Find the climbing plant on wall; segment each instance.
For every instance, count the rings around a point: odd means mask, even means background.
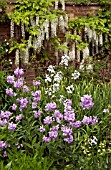
[[[59,24],[59,28],[63,33],[65,29],[66,29],[68,20],[66,15],[64,11],[65,7],[64,0],[60,0],[59,2],[62,6],[62,10],[58,10],[58,1],[52,0],[18,0],[16,5],[15,6],[14,13],[9,14],[9,16],[11,20],[10,32],[10,36],[13,41],[12,46],[10,51],[15,50],[16,48],[15,57],[16,61],[15,61],[17,66],[19,63],[19,56],[21,55],[25,63],[27,64],[29,60],[29,55],[35,56],[40,53],[42,48],[44,48],[45,44],[49,44],[48,43],[51,37],[51,42],[55,43],[59,48],[64,48],[64,46],[60,46],[60,39],[57,38],[57,32],[58,26]],[[21,30],[21,41],[19,42],[14,41],[14,28],[15,24],[20,26]]]
[[[105,59],[110,56],[109,55],[111,47],[111,2],[108,0],[109,1],[105,1],[101,0],[100,3],[102,5],[96,16],[89,16],[74,18],[74,19],[69,21],[69,26],[70,34],[67,35],[68,39],[75,41],[79,40],[79,42],[88,43],[86,47],[82,50],[82,56],[80,60],[84,63],[88,56],[88,59],[92,61],[92,58],[97,60],[96,61],[103,59]],[[81,46],[80,44],[76,44],[76,46],[81,52]],[[89,51],[89,45],[92,49],[91,54]],[[79,56],[80,58],[80,53]],[[93,62],[94,64],[94,59]],[[82,35],[81,33],[82,31]],[[92,57],[89,57],[90,56]]]

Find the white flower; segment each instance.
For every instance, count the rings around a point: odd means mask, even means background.
[[[60,83],[60,80],[61,82],[63,75],[62,77],[62,72],[60,70],[59,73],[58,71],[54,77],[54,82],[56,82]]]
[[[75,80],[79,78],[80,74],[76,69],[74,73],[72,73],[72,79],[74,79]]]
[[[60,100],[59,98],[60,103],[64,102],[65,98],[63,95],[60,95]]]
[[[52,89],[50,88],[46,88],[45,93],[46,95],[47,93],[50,97],[52,94]]]
[[[90,63],[86,68],[87,71],[89,71],[93,70],[93,67]]]
[[[89,143],[92,147],[92,144],[96,145],[98,140],[94,135],[93,138],[94,139],[89,139]]]
[[[104,109],[103,112],[105,113],[109,113],[109,109]]]
[[[59,89],[59,84],[55,83],[57,84],[53,84],[53,93],[57,92]]]
[[[45,82],[51,82],[51,79],[47,73],[46,76]]]
[[[75,86],[71,85],[67,87],[66,88],[67,92],[71,94],[72,94],[73,90],[74,92],[74,87]]]
[[[66,55],[64,56],[62,56],[61,59],[60,65],[63,65],[68,66],[68,62],[70,59],[70,57]]]
[[[54,66],[50,65],[47,70],[51,73],[55,73],[54,67],[55,68]]]

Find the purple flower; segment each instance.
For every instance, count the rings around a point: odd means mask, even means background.
[[[16,116],[16,120],[15,121],[17,122],[21,120],[22,118],[22,114],[20,114]]]
[[[64,138],[64,142],[65,140],[68,144],[69,143],[73,142],[73,136],[71,134],[69,138]]]
[[[71,106],[72,105],[72,101],[70,99],[66,99],[64,102],[64,106]]]
[[[94,106],[94,102],[93,104],[92,99],[90,95],[85,95],[82,97],[81,98],[80,106],[83,107],[84,111],[86,109],[89,109],[93,107]]]
[[[14,76],[8,76],[7,78],[7,82],[11,84],[15,83],[14,82]]]
[[[19,98],[15,100],[20,104],[20,108],[19,108],[21,112],[24,108],[26,108],[28,103],[29,103],[27,98],[25,98],[21,97],[19,100]]]
[[[72,134],[72,128],[68,127],[64,125],[62,125],[61,130],[63,132],[63,136],[68,136]]]
[[[51,138],[49,137],[43,136],[43,141],[46,142],[50,142],[51,140]]]
[[[9,122],[5,119],[1,120],[0,118],[0,126],[4,126]]]
[[[3,153],[3,157],[7,157],[7,152],[5,150]]]
[[[15,111],[17,107],[17,105],[15,104],[12,105],[12,110],[14,110]]]
[[[52,131],[57,131],[59,129],[59,125],[55,125],[57,126],[53,126],[52,128],[49,129]]]
[[[12,122],[8,124],[8,130],[12,131],[16,129],[16,124],[15,124]]]
[[[14,93],[12,88],[7,89],[9,88],[6,89],[6,94],[10,96],[14,96]]]
[[[2,141],[0,141],[0,149],[2,149],[6,148],[6,144],[7,146],[6,142]]]
[[[20,78],[18,80],[14,82],[14,87],[17,88],[21,88],[23,85],[23,80],[24,79]]]
[[[76,128],[79,128],[81,126],[82,122],[81,121],[77,121],[73,123],[71,124],[73,125],[69,124],[72,126]]]
[[[52,121],[52,117],[48,116],[43,120],[44,122],[44,124],[52,124],[53,120]]]
[[[52,115],[56,120],[56,122],[60,124],[62,119],[63,119],[63,115],[61,114],[59,110],[55,110],[54,114]]]
[[[11,117],[11,112],[7,111],[3,112],[5,111],[1,111],[0,118],[5,119],[9,119],[10,115]]]
[[[89,117],[85,116],[84,117],[82,121],[84,124],[88,124],[92,123],[92,116]]]
[[[56,103],[54,101],[53,103],[49,103],[45,106],[45,110],[48,111],[52,111],[56,109]]]
[[[49,137],[52,139],[53,139],[57,138],[58,134],[58,132],[56,131],[50,131],[52,132],[47,132],[49,133]]]
[[[14,72],[14,75],[15,73],[16,77],[19,77],[23,75],[24,74],[23,69],[21,69],[17,68]]]
[[[41,91],[39,89],[38,91],[32,92],[32,96],[35,97],[40,97]]]
[[[94,116],[92,120],[92,125],[96,125],[98,123],[98,119],[97,116]]]
[[[40,126],[39,131],[41,132],[45,132],[45,128],[42,126],[44,125]]]
[[[36,86],[40,86],[41,82],[39,81],[37,81],[33,80],[33,85]]]
[[[74,110],[73,109],[70,111],[65,111],[64,116],[64,120],[68,121],[69,122],[74,122],[75,118]]]
[[[23,87],[23,92],[29,92],[29,87],[25,85]]]
[[[37,107],[37,103],[33,102],[32,103],[32,109],[35,109]]]
[[[39,109],[37,113],[37,111],[33,111],[34,115],[35,118],[39,118],[41,115],[42,113]]]
[[[38,103],[40,101],[40,97],[33,97],[33,101]]]

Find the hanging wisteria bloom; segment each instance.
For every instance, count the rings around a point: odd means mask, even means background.
[[[17,68],[14,72],[14,75],[17,77],[19,77],[23,75],[24,73],[23,69],[21,69]]]
[[[72,72],[72,79],[76,80],[77,79],[80,77],[80,74],[76,69],[73,74]]]
[[[82,97],[81,98],[80,106],[85,110],[85,109],[89,109],[93,107],[94,106],[94,102],[93,104],[91,96],[87,94],[88,95],[85,95]]]

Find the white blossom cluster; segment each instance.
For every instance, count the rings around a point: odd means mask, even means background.
[[[66,55],[65,55],[61,57],[61,62],[59,64],[64,66],[67,67],[68,65],[68,63],[70,59],[70,57]]]
[[[98,141],[99,140],[95,137],[97,136],[93,136],[93,138],[91,139],[89,139],[89,143],[92,147],[93,144],[96,145]]]
[[[71,86],[66,87],[67,93],[72,94],[74,90],[74,86],[73,85],[69,85]]]
[[[80,76],[80,74],[76,69],[73,74],[72,72],[72,79],[75,80],[79,78]]]

